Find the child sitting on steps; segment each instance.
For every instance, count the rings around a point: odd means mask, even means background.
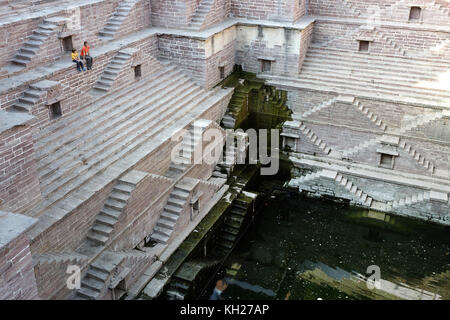
[[[76,63],[77,67],[77,71],[80,72],[83,70],[84,71],[86,71],[84,67],[82,62],[79,57],[76,49],[72,49],[72,55],[71,53],[72,61]]]

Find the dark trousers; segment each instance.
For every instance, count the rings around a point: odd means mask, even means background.
[[[77,69],[78,71],[82,71],[84,69],[84,65],[83,65],[82,61],[78,60],[73,60],[73,63],[74,61],[77,65]]]
[[[90,55],[86,55],[84,58],[86,62],[87,70],[91,70],[92,69],[93,59]]]

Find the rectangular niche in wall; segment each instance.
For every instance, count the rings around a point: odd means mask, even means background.
[[[50,118],[52,119],[56,119],[62,116],[62,113],[61,106],[60,102],[56,102],[52,104],[51,104],[49,108],[50,110]]]
[[[195,193],[190,202],[191,208],[191,222],[200,212],[200,201],[201,193]]]
[[[270,60],[261,59],[261,72],[264,73],[270,73],[272,70],[272,61]]]
[[[370,42],[366,40],[359,40],[359,52],[368,52],[369,50],[369,48]]]
[[[134,71],[135,79],[140,79],[142,75],[141,65],[137,65],[134,67]]]
[[[220,68],[219,66],[220,79],[224,79],[225,77],[225,68],[226,67],[222,66]]]
[[[380,153],[380,166],[384,168],[391,169],[393,168],[394,164],[394,156],[390,154]]]
[[[65,52],[71,52],[73,48],[73,45],[72,36],[67,36],[63,38],[62,37],[63,47],[63,48]]]
[[[422,11],[422,9],[421,7],[413,6],[410,10],[409,20],[411,21],[415,21],[420,20]]]

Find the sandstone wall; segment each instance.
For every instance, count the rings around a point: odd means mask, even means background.
[[[0,211],[0,300],[26,300],[39,299],[29,242],[26,232],[32,225],[36,223],[36,219],[6,212]]]
[[[13,212],[25,211],[41,199],[41,195],[37,173],[37,167],[34,155],[33,131],[31,127],[27,125],[20,125],[0,133],[0,209]]]
[[[235,17],[259,20],[266,20],[286,22],[293,22],[295,21],[305,14],[305,1],[289,0],[276,1],[270,0],[255,1],[249,0],[231,0],[231,12]]]

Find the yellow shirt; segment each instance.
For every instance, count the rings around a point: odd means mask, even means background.
[[[71,54],[72,60],[78,60],[78,53],[74,52],[76,53],[73,53]]]

